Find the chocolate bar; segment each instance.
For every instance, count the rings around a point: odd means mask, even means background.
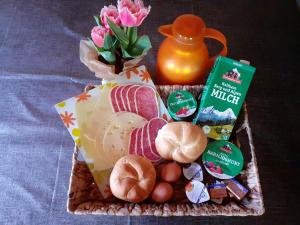
[[[226,185],[226,187],[231,194],[238,200],[242,200],[249,191],[247,188],[246,188],[236,180],[234,179],[230,179],[228,180],[224,180],[224,182]]]
[[[208,190],[209,193],[211,198],[215,199],[219,199],[222,198],[227,197],[227,192],[226,185],[222,183],[217,183],[219,184],[215,184],[207,186]]]

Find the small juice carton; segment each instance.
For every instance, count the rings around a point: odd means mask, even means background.
[[[216,61],[210,73],[205,87],[202,96],[198,112],[193,121],[194,124],[199,124],[203,129],[207,136],[216,140],[227,140],[229,139],[235,123],[243,103],[254,74],[255,68],[249,65],[221,56],[216,59]]]

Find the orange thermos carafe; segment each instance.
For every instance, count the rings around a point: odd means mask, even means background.
[[[204,79],[207,71],[213,64],[216,57],[220,55],[226,56],[227,52],[227,45],[225,36],[220,32],[211,28],[207,28],[204,22],[200,17],[190,14],[187,14],[177,17],[173,24],[160,26],[158,30],[159,32],[167,37],[162,43],[158,51],[157,62],[157,80],[159,84],[199,84],[204,83]],[[207,46],[204,42],[204,38],[210,38],[215,39],[223,44],[223,48],[219,54],[210,58],[209,57]]]

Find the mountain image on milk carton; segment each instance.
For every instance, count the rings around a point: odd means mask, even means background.
[[[250,66],[228,58],[220,56],[217,59],[207,81],[203,91],[199,108],[197,115],[193,121],[193,123],[201,126],[208,137],[218,140],[228,140],[230,136],[245,98],[247,92],[253,77],[255,71],[254,67]]]
[[[202,109],[200,113],[199,114],[199,122],[200,122],[211,125],[219,125],[234,124],[234,123],[237,118],[231,108],[226,109],[225,111],[221,112],[216,109],[214,109],[214,106],[209,106],[207,107]]]

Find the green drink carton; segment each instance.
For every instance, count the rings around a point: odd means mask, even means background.
[[[205,87],[204,88],[198,112],[192,123],[200,125],[207,136],[216,140],[227,140],[229,139],[235,123],[243,103],[254,74],[255,68],[249,65],[225,57],[220,56],[216,60],[214,65],[210,73]]]

